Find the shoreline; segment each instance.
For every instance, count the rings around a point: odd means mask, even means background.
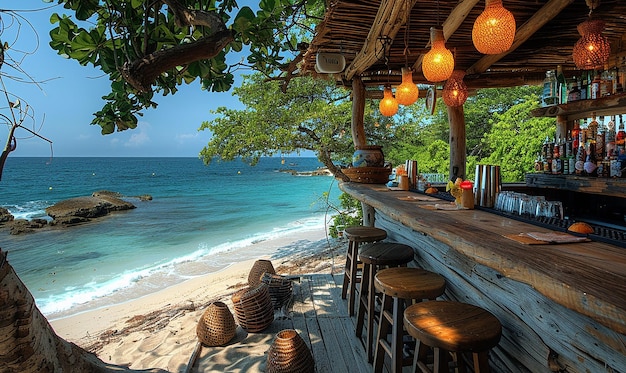
[[[236,262],[217,271],[192,278],[141,297],[49,320],[54,330],[60,337],[76,344],[95,354],[106,363],[128,366],[133,369],[161,368],[173,372],[184,371],[197,344],[196,325],[207,306],[217,300],[225,302],[233,312],[231,296],[237,290],[247,285],[247,277],[254,262],[259,259],[270,259],[278,275],[286,275],[343,271],[344,241],[327,238],[325,229],[303,232],[251,245],[248,249],[254,249],[255,257]]]

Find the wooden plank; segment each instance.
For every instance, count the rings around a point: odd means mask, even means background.
[[[315,312],[311,290],[311,276],[303,276],[301,285],[303,301],[304,299],[302,310],[303,319],[308,336],[312,355],[315,362],[315,368],[317,372],[328,372],[332,371],[332,366],[329,361],[328,355],[324,346],[324,342],[322,336]]]

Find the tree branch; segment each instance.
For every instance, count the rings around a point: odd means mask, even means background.
[[[307,135],[320,145],[319,153],[318,157],[320,160],[336,178],[340,178],[342,180],[346,182],[351,180],[332,162],[330,152],[324,145],[319,137],[310,129],[300,125],[298,128],[299,131]]]
[[[135,88],[138,92],[150,92],[152,83],[162,73],[178,66],[183,66],[195,61],[214,58],[227,45],[235,39],[232,32],[228,30],[224,30],[211,36],[204,37],[194,42],[180,45],[170,48],[157,51],[143,58],[130,63],[126,63],[123,67],[121,73],[125,80]]]

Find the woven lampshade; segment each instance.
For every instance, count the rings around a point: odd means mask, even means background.
[[[444,101],[447,106],[454,107],[462,106],[467,99],[468,95],[468,90],[466,85],[463,80],[465,75],[465,71],[461,70],[454,70],[451,77],[447,80],[444,86],[442,95]]]
[[[261,283],[261,279],[266,272],[272,274],[276,273],[272,263],[270,260],[262,259],[258,259],[253,265],[249,273],[248,278],[248,282],[249,286],[255,286]]]
[[[445,46],[445,41],[443,31],[443,29],[431,28],[431,50],[423,57],[422,66],[423,74],[428,81],[434,82],[438,82],[446,80],[450,77],[454,68],[454,59],[452,54]]]
[[[402,68],[402,83],[396,88],[396,92],[395,97],[398,104],[407,106],[412,104],[416,102],[418,98],[419,94],[417,85],[413,82],[412,75],[412,70],[408,68]]]
[[[209,305],[203,314],[197,325],[196,331],[199,341],[208,346],[216,346],[223,345],[230,341],[236,334],[236,326],[234,318],[227,305],[222,302],[218,301]]]
[[[307,345],[297,331],[292,329],[285,329],[278,333],[274,341],[268,350],[267,355],[266,373],[315,373],[315,362]]]
[[[605,27],[604,21],[597,19],[589,19],[578,25],[577,28],[582,37],[578,40],[573,49],[573,59],[577,68],[583,70],[602,69],[608,60],[611,50],[609,40],[602,33]]]
[[[511,12],[504,8],[502,4],[502,0],[486,0],[485,10],[477,17],[472,29],[472,37],[473,43],[477,50],[484,54],[499,54],[509,50],[512,45],[515,35],[516,29],[516,25],[514,17]]]
[[[389,117],[395,115],[397,112],[399,107],[398,103],[394,97],[390,86],[386,85],[384,89],[384,95],[383,99],[379,102],[379,108],[382,115]]]

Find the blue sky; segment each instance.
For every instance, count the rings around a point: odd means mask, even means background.
[[[35,53],[24,58],[20,66],[36,81],[41,82],[38,88],[35,84],[19,83],[3,78],[7,91],[14,93],[34,109],[35,118],[28,127],[42,127],[36,132],[53,141],[52,149],[54,157],[101,156],[130,157],[197,157],[200,151],[210,140],[210,132],[198,130],[202,122],[214,118],[210,111],[222,106],[234,108],[244,108],[238,99],[229,92],[214,93],[201,90],[199,82],[181,86],[176,95],[164,96],[157,95],[154,100],[159,104],[157,108],[144,111],[137,128],[104,136],[100,132],[100,126],[90,125],[94,113],[103,107],[102,96],[110,92],[108,78],[92,67],[79,65],[77,61],[64,59],[49,47],[50,15],[54,12],[64,12],[63,7],[57,7],[41,11],[18,12],[35,27],[39,40],[38,46],[33,32],[24,21],[16,46],[23,50],[32,51],[36,49]],[[17,129],[17,149],[9,156],[16,157],[29,157],[33,156],[48,157],[52,155],[49,143],[32,136],[25,130]],[[27,10],[47,8],[51,5],[39,0],[10,1],[0,0],[0,8]],[[2,42],[12,42],[16,28],[11,28],[0,35]],[[0,136],[3,148],[7,137],[8,129],[2,125]],[[15,71],[6,65],[1,68],[4,75],[15,75]],[[0,102],[2,113],[7,114],[7,105],[2,95]],[[2,13],[2,21],[6,26],[9,18]],[[241,79],[237,78],[235,85],[239,86]]]

